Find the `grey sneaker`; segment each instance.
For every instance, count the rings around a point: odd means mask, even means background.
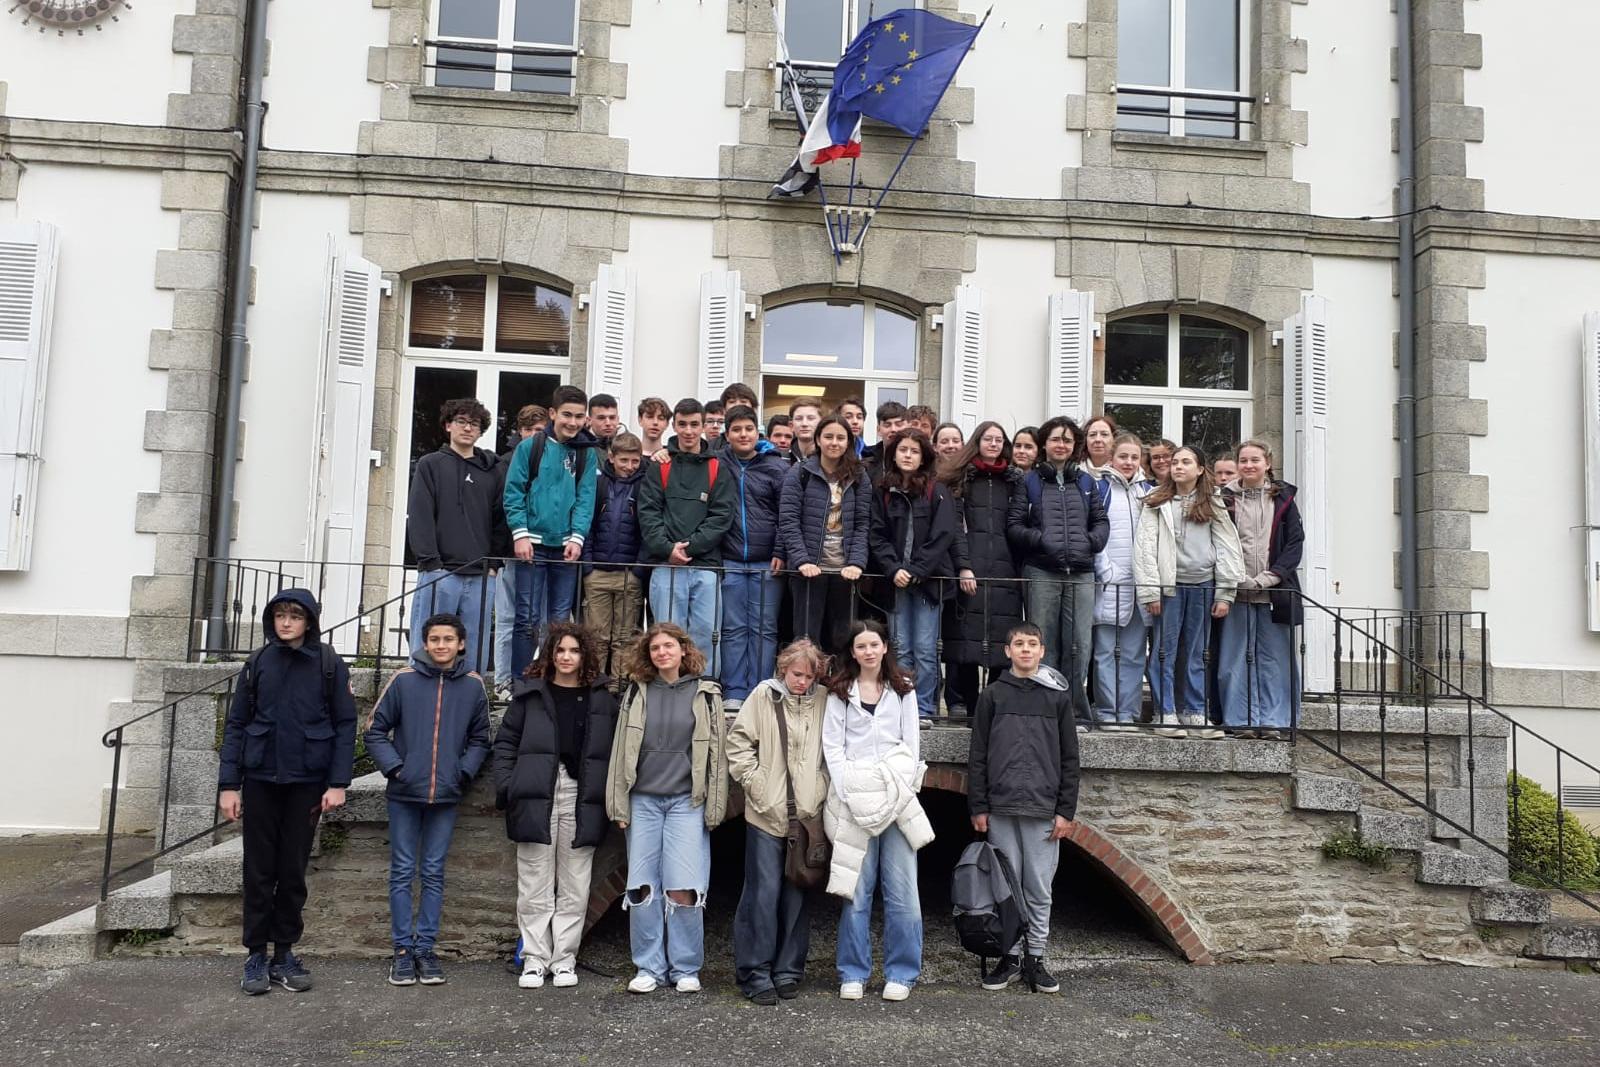
[[[1181,727],[1177,715],[1163,714],[1157,720],[1157,724],[1154,733],[1159,736],[1171,738],[1187,738],[1187,731]]]
[[[416,962],[409,950],[397,950],[392,958],[388,979],[388,983],[394,986],[410,986],[415,984],[417,980]]]
[[[266,952],[251,952],[247,957],[241,982],[241,989],[245,994],[254,996],[269,993],[271,984],[268,958]]]
[[[434,985],[443,984],[447,981],[437,956],[431,950],[416,954],[418,978],[422,985]]]
[[[312,989],[312,979],[309,972],[292,952],[286,952],[282,961],[271,962],[269,973],[271,982],[293,992],[303,992]]]

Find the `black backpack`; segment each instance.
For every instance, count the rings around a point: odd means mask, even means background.
[[[988,959],[999,960],[1011,952],[1025,930],[1020,880],[1006,856],[984,839],[973,841],[964,849],[953,871],[951,889],[954,924],[962,947],[980,957],[980,977],[989,978]]]
[[[339,658],[338,654],[330,644],[319,640],[319,655],[322,677],[322,691],[324,708],[331,718],[334,709],[336,668]],[[260,658],[270,646],[263,646],[252,651],[246,660],[243,673],[245,683],[250,688],[250,708],[246,723],[254,719],[258,705],[258,666]]]

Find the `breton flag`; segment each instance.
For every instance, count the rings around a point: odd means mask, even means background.
[[[885,122],[914,137],[920,136],[982,26],[968,25],[921,10],[901,9],[867,23],[849,45],[835,69],[831,92],[810,124],[796,158],[768,196],[801,196],[818,183],[817,167],[831,159],[859,157],[861,118],[865,116]]]

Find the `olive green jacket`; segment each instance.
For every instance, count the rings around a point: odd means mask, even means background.
[[[705,823],[710,830],[725,819],[729,787],[726,745],[726,723],[720,687],[715,680],[701,678],[693,702],[695,721],[690,753],[692,778],[691,801],[696,806],[703,806]],[[614,822],[627,823],[631,818],[630,794],[635,783],[646,718],[646,687],[631,684],[624,695],[614,735],[606,789],[607,816]]]

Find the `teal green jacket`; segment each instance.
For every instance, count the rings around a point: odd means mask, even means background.
[[[543,435],[535,434],[520,442],[514,452],[506,478],[503,499],[506,520],[515,541],[530,537],[535,545],[563,546],[570,541],[582,545],[591,527],[601,455],[593,436],[582,430],[565,444],[552,437],[547,438],[538,471],[530,474],[529,466],[534,444]],[[581,476],[576,476],[579,456],[583,456]]]

